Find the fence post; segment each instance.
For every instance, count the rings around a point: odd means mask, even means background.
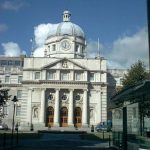
[[[3,136],[3,148],[5,148],[6,144],[6,133],[4,133]]]

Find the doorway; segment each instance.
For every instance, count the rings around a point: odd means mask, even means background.
[[[50,106],[49,105],[48,110],[47,115],[48,113],[47,117],[48,121],[47,122],[47,126],[49,127],[53,127],[54,119],[54,108]]]
[[[66,107],[62,107],[60,111],[60,127],[68,127],[68,109]]]
[[[74,125],[76,128],[80,128],[82,125],[82,112],[80,107],[76,107],[74,113]]]

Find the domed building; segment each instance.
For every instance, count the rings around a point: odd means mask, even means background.
[[[77,25],[71,22],[70,21],[70,17],[71,15],[69,11],[64,11],[63,16],[63,22],[62,22],[57,25],[57,28],[53,29],[49,34],[49,36],[46,41],[45,44],[46,48],[45,52],[45,56],[51,57],[55,57],[64,58],[64,57],[69,58],[84,58],[86,53],[85,50],[86,45],[85,36],[83,30]]]
[[[64,11],[63,16],[63,22],[59,23],[51,32],[45,42],[45,46],[44,57],[28,57],[24,58],[24,62],[23,70],[21,73],[22,81],[18,84],[14,84],[15,88],[13,88],[12,95],[16,93],[19,101],[16,110],[16,115],[19,110],[19,115],[15,117],[15,123],[19,124],[20,130],[30,130],[33,126],[34,130],[36,130],[52,128],[56,129],[63,128],[63,129],[74,128],[84,129],[92,125],[96,125],[107,120],[107,81],[106,76],[107,70],[106,65],[106,61],[103,57],[91,58],[86,58],[86,40],[85,35],[83,31],[79,26],[75,24],[70,21],[71,13],[68,11]],[[17,91],[13,91],[15,89]]]

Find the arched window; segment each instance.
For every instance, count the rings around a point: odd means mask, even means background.
[[[53,107],[49,106],[51,107],[48,107],[48,115],[52,116],[53,114],[54,116],[54,111]]]
[[[61,116],[68,116],[68,111],[66,107],[63,107],[61,110]]]

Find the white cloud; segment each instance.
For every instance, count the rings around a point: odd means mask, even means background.
[[[101,52],[103,48],[103,44],[99,42],[99,50],[98,49],[98,41],[89,40],[87,44],[86,50],[87,52],[87,57],[92,58],[94,58],[99,55],[99,52],[100,50],[100,55],[102,56]]]
[[[133,64],[139,60],[141,60],[146,64],[144,65],[148,66],[148,35],[147,30],[145,27],[141,29],[141,30],[134,34],[130,36],[124,36],[120,38],[119,38],[113,42],[112,48],[110,52],[106,54],[106,58],[107,57],[109,61],[109,65],[111,68],[115,68],[116,66],[126,68],[130,67]]]
[[[148,33],[147,28],[144,27],[137,32],[130,36],[125,35],[115,40],[114,41],[111,46],[107,46],[101,43],[100,44],[100,54],[103,58],[103,54],[106,59],[107,59],[109,69],[110,68],[128,68],[133,64],[137,62],[138,60],[142,60],[146,66],[147,68],[148,66],[148,61],[149,63],[148,56]],[[98,46],[97,41],[92,41],[90,40],[87,45],[88,57],[93,57],[97,56],[98,52]]]
[[[5,24],[0,24],[0,32],[5,32],[8,28],[9,27]]]
[[[36,48],[36,50],[34,52],[34,57],[43,57],[44,55],[44,46],[43,46]]]
[[[4,52],[5,56],[13,57],[14,56],[20,56],[21,54],[25,54],[26,52],[21,50],[18,44],[13,42],[10,42],[6,43],[2,43],[2,45]]]
[[[4,2],[0,4],[0,8],[4,10],[10,10],[17,11],[24,6],[24,2],[21,0],[8,0],[4,1]]]
[[[35,44],[34,56],[37,57],[43,57],[44,55],[44,46],[45,40],[46,40],[48,36],[53,35],[56,31],[56,27],[57,29],[58,24],[53,24],[47,23],[49,24],[41,24],[37,26],[34,28]]]

